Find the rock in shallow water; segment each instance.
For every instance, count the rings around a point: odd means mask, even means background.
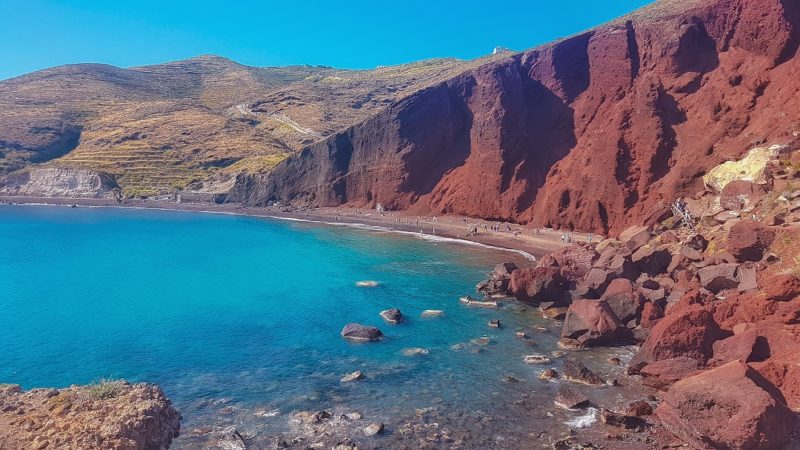
[[[558,406],[567,409],[574,409],[589,406],[589,400],[586,395],[576,389],[565,386],[560,388],[553,402]]]
[[[357,371],[350,373],[341,378],[341,382],[351,382],[364,379],[364,374],[360,371]]]
[[[430,353],[428,349],[422,348],[418,348],[414,347],[416,348],[407,348],[402,350],[402,354],[405,356],[411,356],[426,355]]]
[[[400,310],[396,308],[385,310],[380,312],[380,316],[387,322],[393,324],[397,324],[403,320],[403,316]]]
[[[431,318],[438,318],[444,316],[444,312],[441,310],[423,310],[421,314],[422,317]]]
[[[354,323],[349,323],[341,330],[341,336],[349,340],[363,342],[376,341],[382,339],[383,333],[378,328]]]
[[[365,436],[375,436],[384,432],[384,424],[382,423],[373,423],[364,428],[364,432]]]

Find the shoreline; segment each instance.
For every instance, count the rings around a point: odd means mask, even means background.
[[[389,211],[381,214],[374,210],[344,207],[330,207],[301,210],[288,210],[284,207],[248,207],[235,204],[179,203],[167,200],[125,200],[120,204],[113,199],[7,196],[0,196],[0,204],[38,206],[50,206],[102,208],[142,209],[234,215],[347,227],[402,234],[437,242],[449,242],[511,252],[533,261],[546,254],[568,245],[561,240],[562,233],[556,230],[540,228],[537,236],[536,228],[515,224],[502,223],[504,231],[491,231],[491,226],[500,223],[462,216],[419,216],[407,214],[401,211]],[[574,242],[601,239],[603,237],[586,233],[570,233]],[[469,235],[469,229],[475,227],[478,231],[477,235]]]

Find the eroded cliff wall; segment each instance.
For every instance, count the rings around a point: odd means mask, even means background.
[[[289,158],[268,175],[241,176],[231,194],[231,200],[259,206],[273,199],[317,206],[372,206],[379,202],[391,208],[437,213],[453,213],[600,232],[618,231],[628,224],[656,220],[676,196],[696,192],[706,169],[743,154],[748,148],[761,143],[793,143],[800,135],[800,65],[796,56],[800,37],[800,3],[796,0],[700,0],[661,2],[621,20],[571,38],[487,64],[396,102],[383,112]]]

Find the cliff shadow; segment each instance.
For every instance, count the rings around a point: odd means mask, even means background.
[[[517,201],[517,212],[525,211],[533,205],[540,189],[544,184],[551,167],[569,154],[577,144],[577,138],[575,134],[574,110],[558,96],[537,80],[526,77],[523,80],[523,94],[526,106],[525,137],[520,143],[522,147],[520,153],[523,158],[518,170],[518,174],[524,176],[528,183],[527,187]]]
[[[397,119],[400,123],[399,136],[402,146],[409,149],[402,157],[406,176],[400,185],[401,192],[410,193],[420,196],[431,193],[447,172],[464,165],[471,151],[471,141],[470,132],[473,121],[473,115],[466,101],[471,97],[476,84],[474,77],[466,77],[458,80],[454,85],[442,84],[427,91],[416,99],[417,103],[399,113]]]

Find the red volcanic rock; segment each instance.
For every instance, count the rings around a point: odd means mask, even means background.
[[[696,304],[678,308],[668,314],[654,325],[650,334],[630,363],[629,372],[635,373],[644,366],[653,362],[679,357],[685,357],[704,362],[713,355],[713,343],[719,339],[726,337],[726,333],[720,329],[711,313],[700,305]]]
[[[722,190],[720,198],[720,205],[727,209],[734,210],[738,210],[752,206],[758,203],[767,192],[764,187],[751,181],[735,180],[728,183]]]
[[[653,362],[641,368],[639,372],[642,377],[642,383],[647,386],[661,390],[665,390],[671,385],[677,381],[686,377],[698,371],[704,365],[696,359],[685,357],[677,357]]]
[[[640,324],[642,328],[649,329],[653,327],[660,319],[664,317],[664,312],[662,308],[655,304],[651,302],[646,302],[643,307],[641,316],[641,320]]]
[[[646,245],[634,252],[631,258],[637,269],[642,272],[652,275],[656,275],[665,272],[670,264],[672,259],[672,254],[667,250],[663,248],[656,248]]]
[[[788,301],[800,296],[800,278],[791,274],[776,274],[768,277],[761,284],[765,295],[768,299],[778,301]]]
[[[612,281],[601,298],[609,305],[617,317],[622,323],[626,323],[640,315],[644,303],[642,295],[631,281],[623,278],[619,278]]]
[[[581,347],[589,347],[598,345],[619,343],[629,337],[628,331],[616,316],[611,308],[605,301],[595,300],[576,300],[569,307],[562,330],[562,337],[565,344]]]
[[[721,365],[733,361],[751,362],[764,360],[770,356],[770,350],[766,339],[758,334],[757,331],[751,329],[727,338],[717,341],[713,345],[713,358],[710,364],[715,365]]]
[[[632,252],[634,252],[649,242],[651,238],[651,234],[648,226],[631,226],[623,231],[619,236],[619,240]]]
[[[599,255],[591,245],[584,243],[570,245],[550,254],[561,269],[570,269],[574,273],[576,277],[582,277],[590,270],[593,264],[597,259]]]
[[[795,0],[702,0],[658,3],[642,12],[561,41],[493,60],[401,99],[366,121],[334,134],[296,153],[267,174],[239,175],[228,199],[258,206],[273,200],[320,206],[375,206],[378,202],[389,208],[512,220],[539,226],[547,224],[558,228],[617,233],[631,225],[659,219],[669,203],[679,196],[690,196],[702,188],[702,175],[720,163],[741,157],[751,147],[755,136],[769,144],[791,140],[800,103],[798,41],[800,6]]]
[[[532,269],[519,269],[512,272],[509,286],[509,290],[514,297],[520,301],[536,303],[545,302],[561,302],[564,296],[563,281],[560,269],[555,267],[539,267]]]
[[[668,430],[697,448],[719,448],[749,450],[779,448],[788,443],[796,420],[794,413],[787,408],[782,397],[776,388],[745,363],[736,361],[712,370],[695,375],[677,382],[671,386],[655,413]]]
[[[769,248],[774,238],[774,232],[759,222],[751,221],[740,221],[731,228],[728,234],[726,245],[727,250],[739,261],[759,261],[763,257],[765,250]]]
[[[738,273],[738,265],[734,264],[720,264],[703,267],[698,272],[700,279],[700,284],[707,289],[713,292],[719,292],[723,290],[736,288],[739,284]]]

